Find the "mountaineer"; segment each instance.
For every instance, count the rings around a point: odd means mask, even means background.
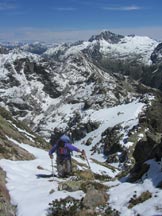
[[[72,172],[71,152],[74,151],[81,153],[84,157],[85,153],[85,152],[83,149],[82,151],[78,148],[71,144],[70,138],[66,135],[62,135],[57,142],[53,146],[49,151],[49,155],[52,160],[53,158],[53,153],[56,152],[57,158],[56,157],[57,168],[58,176],[61,177],[65,177],[71,174]]]
[[[51,147],[52,147],[57,143],[59,139],[62,135],[63,134],[62,130],[56,127],[57,128],[54,128],[51,134],[50,141],[51,142],[49,142]]]

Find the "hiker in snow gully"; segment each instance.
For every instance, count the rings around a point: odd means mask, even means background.
[[[49,155],[52,160],[53,158],[53,153],[56,152],[57,158],[56,157],[57,168],[58,176],[61,177],[65,177],[71,174],[72,172],[71,152],[74,151],[81,153],[84,157],[85,155],[85,151],[83,150],[81,150],[71,144],[70,138],[66,135],[62,135],[58,141],[53,146],[49,151]]]

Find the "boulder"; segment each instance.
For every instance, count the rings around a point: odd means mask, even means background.
[[[94,209],[94,208],[102,205],[106,205],[106,204],[108,200],[108,194],[104,191],[102,191],[94,189],[93,190],[91,189],[89,190],[88,190],[85,197],[83,198],[82,203],[85,208]]]

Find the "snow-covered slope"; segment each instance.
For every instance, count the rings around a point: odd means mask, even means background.
[[[77,44],[73,44],[69,45],[65,44],[57,46],[58,47],[51,48],[44,53],[48,56],[56,56],[60,58],[61,59],[70,55],[79,53],[79,52],[96,53],[96,55],[101,55],[103,59],[104,58],[117,58],[123,60],[136,58],[139,62],[146,64],[150,64],[152,63],[150,58],[152,53],[157,45],[159,44],[158,42],[148,37],[144,36],[137,36],[133,35],[127,36],[119,36],[114,34],[110,32],[105,31],[100,34],[101,35],[91,37],[89,41],[85,41],[81,43]]]
[[[126,59],[128,58],[137,56],[137,60],[139,57],[139,60],[145,64],[151,64],[151,60],[150,58],[151,54],[155,48],[158,44],[158,42],[154,41],[154,40],[147,37],[137,36],[127,36],[122,39],[121,39],[119,43],[115,44],[111,44],[104,40],[101,40],[100,43],[100,52],[104,54],[103,55],[107,56],[106,55],[110,54],[114,57],[116,57],[122,59]]]
[[[0,166],[7,172],[7,185],[11,198],[12,204],[17,206],[17,216],[27,216],[32,214],[32,216],[45,216],[49,211],[49,204],[53,201],[63,199],[69,196],[79,200],[84,199],[86,194],[82,190],[68,191],[59,189],[59,183],[70,180],[71,182],[75,181],[71,178],[67,179],[58,179],[57,177],[45,178],[41,179],[36,176],[42,174],[51,174],[51,163],[47,152],[24,144],[15,143],[35,155],[36,159],[31,161],[20,161],[0,160]],[[97,210],[99,215],[108,207],[113,209],[113,211],[118,211],[118,215],[125,216],[133,216],[137,215],[146,216],[161,215],[162,212],[161,207],[162,190],[155,187],[161,182],[162,174],[160,170],[161,166],[153,160],[151,160],[146,162],[150,167],[147,173],[142,177],[141,182],[135,183],[130,183],[118,180],[105,182],[103,184],[108,186],[106,193],[110,195],[105,208],[98,206]],[[109,169],[97,164],[90,160],[89,159],[91,169],[95,172],[114,177],[118,173],[117,169],[114,173]],[[73,155],[73,157],[79,163],[84,163],[86,162]],[[142,199],[142,193],[148,194],[150,197]],[[56,165],[54,162],[54,171],[56,174]],[[42,166],[43,170],[37,169]],[[79,165],[77,169],[82,169]],[[139,201],[137,201],[139,196],[141,197]]]

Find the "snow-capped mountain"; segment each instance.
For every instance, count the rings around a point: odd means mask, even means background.
[[[117,35],[113,33],[106,31],[101,33],[101,34],[96,36],[92,36],[87,42],[80,42],[80,43],[76,45],[75,43],[70,45],[64,44],[55,48],[51,48],[45,52],[45,54],[51,56],[55,56],[59,54],[60,58],[69,55],[80,52],[84,52],[90,54],[89,58],[90,57],[92,57],[99,60],[106,58],[117,58],[123,60],[131,59],[135,58],[142,63],[147,64],[151,64],[151,60],[150,57],[155,48],[158,44],[158,42],[148,37],[137,36],[133,35],[125,36]]]
[[[161,148],[162,142],[161,136],[162,126],[161,120],[162,116],[162,111],[161,107],[162,95],[158,89],[162,90],[161,80],[162,80],[161,62],[160,57],[161,53],[158,42],[147,37],[131,36],[123,36],[104,31],[100,35],[91,37],[89,41],[80,41],[75,43],[55,45],[51,47],[41,54],[33,54],[28,45],[11,49],[0,47],[0,105],[10,111],[13,117],[28,124],[33,131],[39,134],[48,140],[50,136],[51,131],[56,127],[71,134],[75,145],[82,149],[85,149],[88,157],[91,161],[92,170],[96,175],[107,174],[106,176],[110,178],[120,178],[120,184],[116,188],[122,191],[122,181],[136,182],[142,179],[146,180],[144,187],[148,188],[147,179],[147,175],[152,177],[152,166],[160,167],[155,160],[159,161],[162,156]],[[118,209],[118,205],[111,194],[110,203],[123,214],[124,210]],[[134,211],[141,214],[142,210],[135,207],[125,215],[131,215]],[[10,170],[5,161],[0,164],[10,173]],[[103,169],[105,162],[111,165],[111,171],[109,174],[109,168]],[[122,179],[118,175],[125,175],[125,171],[127,174],[126,178]],[[154,187],[157,187],[160,183],[159,177]],[[96,163],[104,163],[99,169]],[[157,191],[152,188],[153,195]],[[158,65],[153,58],[158,59]],[[109,193],[117,192],[112,189]],[[156,214],[159,211],[151,211]],[[16,144],[13,137],[12,142]],[[33,149],[38,157],[37,151]],[[19,201],[19,196],[15,198]],[[11,182],[11,185],[16,185]]]
[[[50,123],[48,119],[50,115],[53,116],[57,109],[64,104],[75,104],[81,108],[82,107],[86,109],[86,106],[98,109],[105,107],[109,107],[130,101],[131,101],[133,96],[137,96],[135,92],[129,92],[123,85],[129,85],[127,79],[120,79],[110,75],[97,67],[85,57],[83,53],[79,53],[76,55],[69,55],[63,62],[47,61],[39,56],[18,49],[14,49],[7,54],[2,54],[0,59],[1,65],[1,105],[6,106],[12,111],[12,113],[20,119],[26,121],[32,125],[37,129],[43,124],[42,121]]]
[[[48,49],[57,45],[59,44],[52,44],[48,43],[50,44],[43,42],[35,42],[33,43],[25,43],[25,44],[20,46],[21,49],[28,52],[32,52],[31,53],[40,55],[47,51],[47,49]]]

